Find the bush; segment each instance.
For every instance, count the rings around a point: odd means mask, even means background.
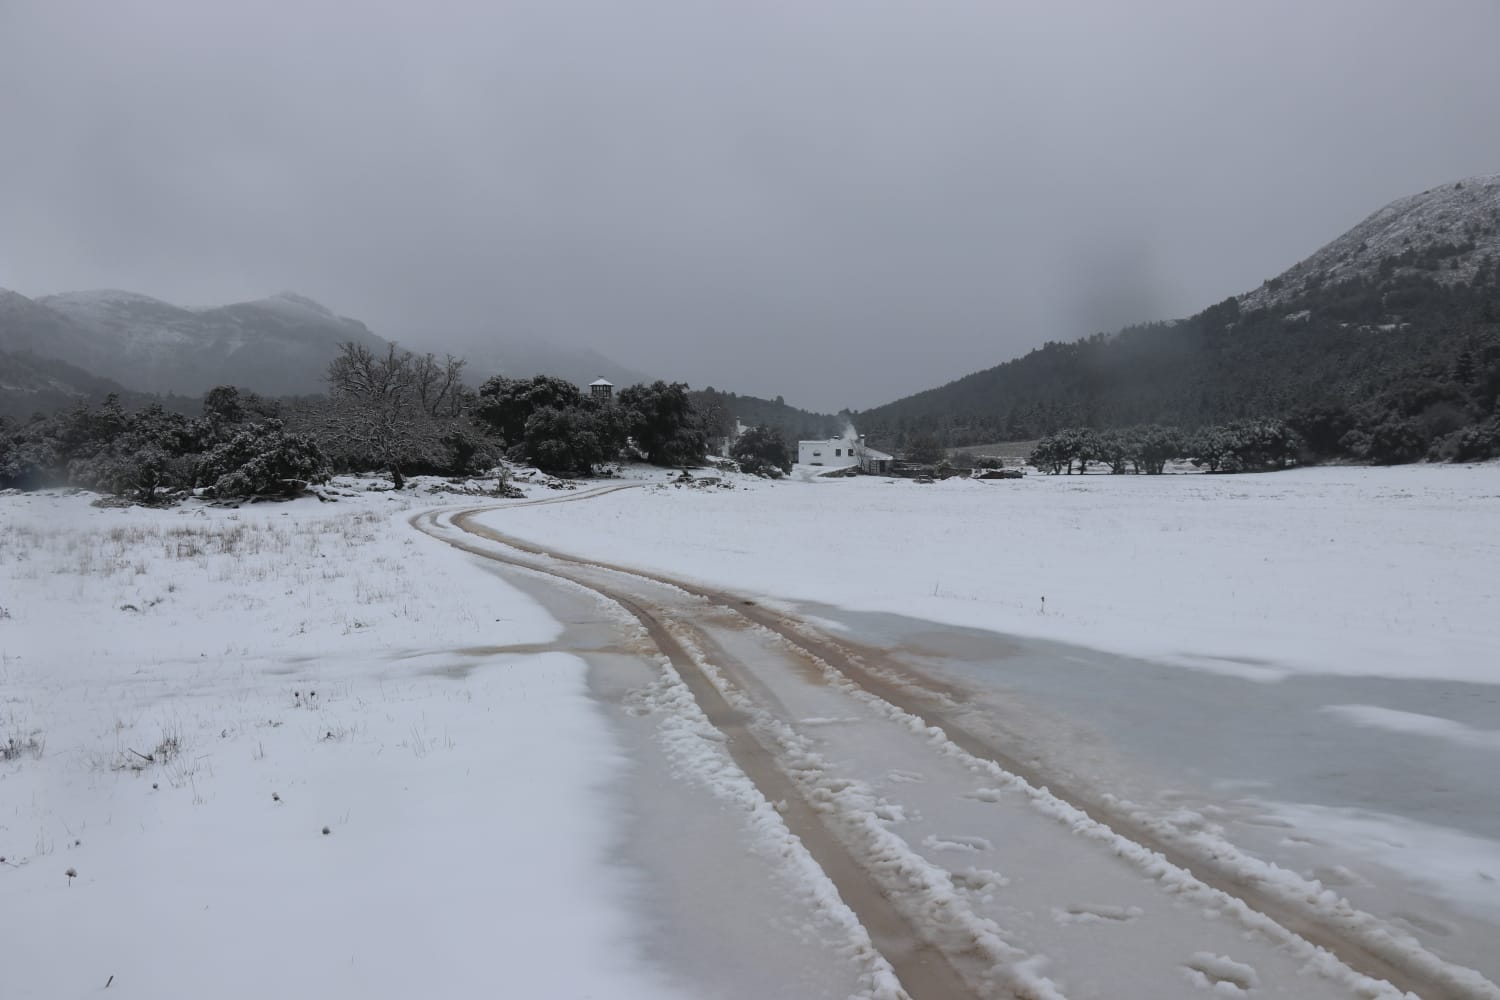
[[[659,380],[649,385],[634,385],[620,391],[618,405],[623,412],[628,433],[648,462],[659,465],[701,465],[706,454],[708,443],[707,433],[688,396],[688,386],[683,383],[667,383]]]
[[[158,445],[146,444],[136,448],[110,449],[97,455],[76,459],[69,464],[69,479],[76,486],[123,497],[145,504],[157,502],[159,490],[184,484],[187,459],[170,455]]]
[[[746,430],[735,443],[730,452],[745,473],[775,478],[791,471],[793,463],[791,450],[779,431],[766,425],[762,424]]]
[[[65,464],[55,441],[44,433],[45,423],[16,430],[8,434],[0,433],[0,488],[38,489],[61,484],[66,481]]]
[[[1476,424],[1451,433],[1434,444],[1428,454],[1430,460],[1457,462],[1475,462],[1500,457],[1500,417],[1493,417],[1481,424]]]
[[[446,454],[446,461],[440,473],[451,476],[478,476],[493,468],[499,460],[499,451],[492,438],[465,421],[453,423],[439,441]]]
[[[1406,464],[1421,459],[1428,449],[1428,443],[1415,422],[1391,416],[1373,429],[1356,428],[1344,436],[1339,444],[1351,456],[1380,465]]]
[[[1176,428],[1157,425],[1148,425],[1136,429],[1133,436],[1134,450],[1132,460],[1137,472],[1143,472],[1149,475],[1161,475],[1167,462],[1183,457],[1186,444],[1182,433]]]
[[[583,408],[556,409],[551,407],[538,410],[527,420],[523,433],[524,443],[520,446],[524,458],[539,469],[554,474],[591,474],[595,466],[609,460],[619,449],[613,446],[615,433],[610,416]]]
[[[1296,433],[1283,421],[1266,419],[1250,419],[1202,429],[1190,439],[1187,450],[1194,465],[1207,467],[1209,472],[1248,472],[1284,469],[1295,462],[1304,445]]]
[[[268,420],[241,429],[227,441],[215,447],[199,460],[193,474],[194,484],[206,487],[214,496],[223,498],[280,497],[285,498],[300,495],[313,483],[327,481],[328,463],[321,449],[309,435],[287,434],[279,420]]]
[[[529,379],[514,379],[496,376],[484,382],[478,391],[475,416],[501,437],[508,447],[523,443],[528,422],[536,412],[546,409],[559,411],[577,408],[583,401],[580,391],[572,382],[555,376],[538,375]]]

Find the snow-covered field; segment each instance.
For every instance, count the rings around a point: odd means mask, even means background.
[[[1328,467],[1249,476],[1031,476],[1019,481],[949,480],[928,485],[870,477],[804,482],[738,481],[736,490],[700,490],[658,485],[582,505],[516,510],[491,521],[503,531],[568,552],[665,572],[754,594],[907,615],[939,622],[1057,640],[1270,682],[1297,672],[1500,682],[1500,463],[1476,466]]]
[[[557,649],[582,630],[577,615],[548,611],[473,558],[412,530],[405,519],[422,508],[482,505],[484,497],[376,490],[344,480],[338,501],[153,510],[90,507],[88,495],[0,495],[0,901],[0,997],[47,998],[108,990],[123,997],[314,995],[690,996],[727,967],[713,948],[740,935],[736,995],[752,995],[760,956],[786,952],[785,969],[828,968],[804,982],[804,996],[879,995],[888,970],[774,809],[736,769],[688,694],[627,648],[633,628],[605,621],[619,664],[608,693],[583,658]],[[1263,476],[1073,477],[925,484],[869,478],[771,482],[736,476],[694,489],[659,471],[626,470],[642,488],[484,515],[495,529],[565,552],[723,586],[763,601],[820,603],[836,629],[867,611],[1091,647],[1196,678],[1199,711],[1225,683],[1240,686],[1226,712],[1255,716],[1245,692],[1396,677],[1500,692],[1500,617],[1494,614],[1500,547],[1500,465],[1390,469],[1317,468]],[[1500,924],[1485,889],[1500,872],[1500,849],[1484,828],[1500,803],[1470,795],[1471,827],[1340,807],[1311,794],[1274,802],[1213,812],[1186,798],[1174,819],[1276,860],[1308,850],[1298,877],[1322,878],[1383,919],[1384,883],[1355,857],[1425,880],[1481,922],[1440,927],[1419,910],[1424,944],[1493,975],[1472,929]],[[1426,741],[1467,772],[1500,750],[1493,714],[1404,708],[1344,692],[1309,703],[1310,725],[1353,739]],[[1231,822],[1246,809],[1271,841],[1241,842]],[[698,887],[715,880],[739,888],[696,912]],[[664,928],[703,924],[684,958]],[[657,908],[644,907],[643,873],[659,881]],[[1109,681],[1122,699],[1134,690],[1128,669]],[[1322,836],[1287,848],[1292,828]],[[694,830],[720,853],[696,851]]]
[[[113,997],[681,996],[639,958],[625,875],[609,861],[620,832],[609,788],[623,766],[620,750],[586,689],[584,661],[557,651],[507,655],[496,648],[553,640],[560,629],[534,602],[456,552],[407,528],[402,511],[445,498],[352,491],[339,502],[161,510],[91,508],[88,496],[0,496],[0,827],[0,997],[48,1000],[107,992]]]
[[[1016,692],[1049,711],[1029,722],[1012,706],[1006,728],[1098,791],[1123,794],[1138,814],[1177,830],[1211,854],[1264,860],[1420,936],[1428,946],[1495,973],[1486,940],[1500,924],[1500,794],[1493,780],[1500,735],[1500,464],[1394,468],[1317,468],[1254,476],[1054,477],[922,484],[873,478],[770,482],[734,480],[734,490],[655,484],[582,503],[487,514],[494,528],[549,548],[725,587],[763,603],[800,602],[857,637],[862,613],[872,612],[1091,647],[1112,656],[1083,659],[1060,647],[1026,679],[1017,660],[956,676],[997,692],[985,703],[1002,711]]]

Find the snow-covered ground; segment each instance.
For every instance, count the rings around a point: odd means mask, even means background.
[[[1142,815],[1213,854],[1268,860],[1315,892],[1333,890],[1438,951],[1496,974],[1488,945],[1500,919],[1500,794],[1492,780],[1500,748],[1500,465],[1395,468],[1318,468],[1255,476],[1053,477],[926,484],[871,478],[773,482],[734,480],[733,490],[657,483],[579,504],[496,512],[485,519],[500,531],[564,552],[726,587],[762,602],[789,601],[838,630],[880,646],[897,646],[925,621],[953,627],[953,647],[985,648],[965,630],[1069,643],[1020,647],[949,670],[962,652],[932,661],[969,687],[993,693],[983,702],[1028,749],[1096,790],[1129,798]]]
[[[90,507],[88,496],[0,495],[0,888],[1,996],[45,998],[108,989],[125,997],[311,995],[763,996],[773,978],[800,996],[895,996],[883,960],[774,808],[738,770],[684,688],[632,645],[636,629],[582,595],[516,589],[477,559],[412,530],[405,519],[421,508],[482,505],[484,497],[376,490],[345,480],[337,502],[150,510]],[[1151,746],[1222,782],[1145,803],[1146,818],[1286,867],[1292,886],[1335,889],[1445,958],[1496,974],[1476,930],[1500,925],[1490,888],[1500,875],[1499,804],[1481,776],[1499,749],[1500,623],[1494,611],[1500,466],[1308,470],[1261,476],[1081,477],[925,484],[869,478],[770,482],[734,476],[695,489],[660,471],[624,470],[642,488],[484,515],[496,529],[555,549],[799,604],[843,632],[940,622],[954,638],[1031,636],[1007,663],[1009,690],[1043,699],[1063,735],[1080,731],[1097,781],[1133,776],[1099,748],[1141,726],[1110,703],[1159,699]],[[1384,789],[1321,780],[1385,744],[1410,758]],[[1317,731],[1318,775],[1260,785],[1295,769],[1284,760],[1238,760],[1272,726],[1284,758],[1306,757],[1296,741]],[[1380,868],[1404,873],[1463,913],[1392,898]],[[1394,697],[1389,685],[1419,686],[1427,697]]]
[[[587,505],[507,511],[501,530],[560,549],[774,597],[903,614],[938,622],[1066,642],[1270,682],[1297,672],[1500,682],[1500,464],[1478,466],[1326,467],[1250,476],[1029,476],[1023,480],[915,482],[871,477],[805,482],[738,480],[732,492],[657,485]]]
[[[445,498],[352,490],[338,502],[159,510],[91,508],[88,496],[0,496],[0,748],[0,996],[13,1000],[87,996],[109,987],[108,997],[678,996],[682,994],[640,956],[629,875],[613,862],[623,813],[609,791],[624,767],[620,746],[586,690],[584,661],[562,652],[504,652],[504,647],[550,643],[561,629],[538,605],[458,552],[408,529],[403,511]]]

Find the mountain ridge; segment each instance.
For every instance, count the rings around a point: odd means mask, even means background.
[[[1484,258],[1500,259],[1500,174],[1471,177],[1394,200],[1260,287],[1237,296],[1243,309],[1272,308],[1325,283],[1377,276],[1383,265],[1396,275],[1426,272],[1439,284],[1468,283],[1483,266]]]
[[[58,361],[80,369],[91,378],[110,379],[135,391],[197,396],[218,384],[235,384],[270,397],[322,393],[323,374],[342,342],[352,341],[381,352],[391,344],[357,319],[346,317],[300,292],[284,291],[259,299],[214,306],[185,307],[139,292],[110,288],[57,293],[33,298],[0,288],[0,351]],[[541,373],[558,374],[584,384],[602,375],[622,384],[649,379],[593,350],[560,348],[547,343],[494,342],[469,356],[468,378],[476,384],[497,373],[519,378]]]
[[[1069,342],[1052,342],[1016,358],[855,415],[855,421],[872,439],[898,446],[917,434],[932,434],[949,446],[1034,438],[1067,426],[1108,427],[1157,422],[1193,426],[1249,417],[1287,417],[1319,407],[1338,413],[1345,430],[1370,435],[1385,428],[1405,442],[1395,451],[1408,457],[1426,442],[1493,418],[1500,389],[1500,174],[1455,182],[1390,202],[1277,277],[1182,320],[1142,324]]]

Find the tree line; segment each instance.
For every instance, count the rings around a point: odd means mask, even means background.
[[[691,404],[686,384],[657,382],[624,388],[613,401],[595,400],[565,380],[545,375],[527,379],[491,378],[475,389],[465,384],[463,359],[414,353],[391,346],[383,353],[353,342],[342,345],[326,371],[327,396],[272,400],[228,385],[205,393],[198,416],[189,416],[154,403],[128,412],[117,396],[19,422],[0,419],[0,488],[33,489],[64,486],[94,490],[141,503],[161,502],[191,491],[221,499],[292,497],[340,472],[382,473],[400,490],[411,475],[481,476],[504,458],[525,462],[553,474],[589,474],[605,463],[628,457],[665,465],[699,464],[708,448],[707,423]]]
[[[1037,441],[1027,461],[1048,474],[1086,473],[1091,463],[1106,467],[1111,474],[1162,475],[1168,462],[1185,460],[1210,472],[1247,472],[1283,469],[1297,463],[1306,446],[1298,434],[1283,421],[1261,419],[1236,421],[1186,432],[1174,426],[1148,425],[1099,431],[1087,428],[1068,428]]]

